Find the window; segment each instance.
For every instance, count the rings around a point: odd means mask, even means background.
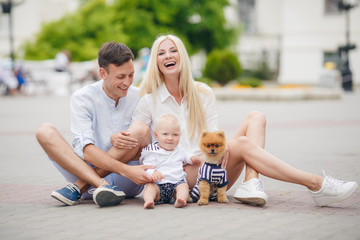
[[[323,65],[324,67],[325,63],[330,62],[334,63],[336,69],[340,69],[341,67],[341,60],[338,52],[336,51],[337,52],[333,52],[327,51],[329,52],[324,52],[323,57]]]
[[[256,21],[255,4],[255,0],[238,0],[239,22],[243,25],[243,33],[247,33],[252,34],[256,33]]]
[[[325,15],[335,15],[340,14],[340,9],[339,11],[338,5],[340,1],[341,0],[325,0],[325,7],[324,12],[325,10]]]

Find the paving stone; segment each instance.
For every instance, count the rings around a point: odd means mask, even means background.
[[[327,207],[317,207],[308,192],[304,187],[275,180],[262,176],[269,199],[268,203],[263,207],[255,207],[242,204],[231,198],[244,175],[228,192],[229,204],[221,204],[212,202],[207,206],[200,207],[195,204],[189,204],[185,209],[177,209],[170,205],[157,206],[152,210],[143,210],[143,198],[127,199],[117,207],[99,208],[90,200],[82,200],[79,205],[69,207],[64,205],[49,196],[52,191],[65,185],[64,179],[53,166],[37,143],[34,135],[37,127],[44,121],[53,123],[64,135],[67,140],[71,140],[70,126],[69,97],[36,96],[30,97],[0,98],[0,187],[2,191],[0,195],[0,239],[128,239],[316,239],[360,239],[360,194],[358,190],[350,199]],[[322,168],[331,176],[346,180],[354,180],[360,183],[360,109],[357,105],[360,101],[360,93],[356,92],[349,94],[344,94],[338,99],[295,101],[246,101],[242,100],[218,102],[220,128],[230,137],[234,130],[250,111],[257,110],[266,113],[268,126],[266,149],[289,164],[305,171],[322,175]]]

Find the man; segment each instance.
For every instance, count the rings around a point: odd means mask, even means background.
[[[98,54],[99,72],[102,80],[77,90],[71,97],[71,130],[74,135],[71,147],[64,139],[56,128],[49,123],[45,123],[40,126],[36,133],[37,140],[58,169],[70,183],[65,187],[56,191],[52,192],[51,196],[68,205],[73,205],[79,202],[82,195],[86,198],[90,196],[91,191],[86,192],[91,185],[96,188],[92,196],[95,203],[101,207],[119,204],[125,197],[134,197],[142,191],[143,185],[153,180],[144,171],[155,166],[140,166],[137,161],[130,161],[138,158],[142,148],[150,142],[150,131],[146,125],[139,121],[131,122],[131,117],[139,99],[138,89],[132,86],[134,71],[133,61],[134,57],[130,49],[122,43],[108,42],[101,47]]]

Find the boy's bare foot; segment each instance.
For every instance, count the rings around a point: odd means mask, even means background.
[[[145,202],[144,205],[144,209],[153,209],[154,207],[154,202],[152,201],[148,202]]]
[[[177,199],[174,205],[176,208],[181,208],[186,206],[187,202],[186,200],[182,199]]]

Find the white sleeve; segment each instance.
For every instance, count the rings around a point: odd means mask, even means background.
[[[204,106],[205,116],[206,124],[208,132],[209,131],[214,131],[218,130],[218,112],[216,104],[216,100],[214,95],[212,91],[211,92],[209,97],[209,101],[208,101],[206,106]]]
[[[83,149],[86,145],[91,144],[95,144],[94,128],[92,118],[93,120],[93,111],[92,107],[80,94],[74,93],[71,98],[70,110],[71,112],[71,130],[74,136],[72,144],[74,151],[80,158],[84,159]]]
[[[147,165],[157,165],[157,161],[156,154],[155,154],[152,152],[148,151],[144,149],[143,149],[141,153],[140,159],[139,160],[140,164]],[[155,170],[156,169],[147,169],[146,172],[149,176],[152,176]]]
[[[195,155],[191,153],[187,153],[185,152],[184,156],[185,154],[185,162],[183,163],[187,164],[191,164],[191,161],[190,160],[192,156],[196,156]]]
[[[208,131],[217,131],[218,129],[218,110],[217,108],[215,96],[213,90],[207,85],[203,83],[197,83],[199,84],[199,88],[201,88],[199,92],[201,100],[203,104],[204,116],[205,114],[206,127]]]
[[[190,162],[190,158],[195,155],[184,150],[183,146],[179,144],[178,147],[180,150],[180,154],[182,155],[183,163],[187,164],[191,164]]]
[[[146,125],[150,127],[151,126],[152,118],[151,111],[151,107],[148,101],[151,97],[147,95],[141,97],[135,110],[132,117],[132,121],[138,120],[143,121]]]

